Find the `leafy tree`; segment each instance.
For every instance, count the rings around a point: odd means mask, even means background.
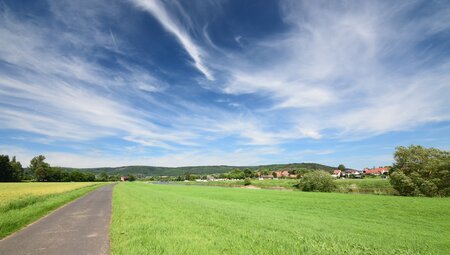
[[[128,181],[130,181],[131,182],[136,180],[136,177],[134,175],[130,174],[128,176]]]
[[[198,177],[190,172],[187,172],[183,175],[185,176],[185,180],[188,180],[193,181]]]
[[[253,173],[249,168],[245,168],[247,169],[244,169],[244,173],[245,177],[249,178],[253,177]]]
[[[218,178],[223,179],[229,178],[227,173],[220,173],[218,177]]]
[[[295,186],[304,191],[314,191],[329,192],[333,191],[336,187],[336,185],[334,181],[334,178],[328,173],[324,171],[314,171],[307,173],[305,173],[301,179],[300,179],[298,184]]]
[[[346,169],[346,167],[342,164],[340,164],[337,169],[342,170],[340,171],[345,171]]]
[[[90,182],[91,182],[95,181],[96,177],[95,179],[95,174],[90,172],[86,172],[85,175],[85,181]]]
[[[14,171],[10,163],[9,156],[7,155],[0,155],[0,181],[3,182],[8,182],[13,180],[13,173]]]
[[[46,177],[46,181],[53,182],[58,182],[62,181],[63,175],[63,171],[61,168],[57,167],[50,167],[47,172]]]
[[[232,170],[229,174],[229,178],[234,179],[243,179],[245,178],[245,174],[242,170],[238,169],[236,169]]]
[[[109,176],[108,175],[106,172],[102,172],[99,177],[99,181],[105,182],[108,181]]]
[[[15,156],[10,160],[8,155],[0,155],[0,181],[3,182],[14,182],[21,181],[23,178],[24,174],[24,170],[22,167],[21,163],[17,161]]]
[[[13,173],[12,174],[12,180],[15,181],[21,181],[24,177],[24,170],[20,162],[16,160],[16,158],[14,155],[10,163],[10,164],[12,168]]]
[[[274,170],[272,173],[272,176],[275,178],[277,178],[277,174]]]
[[[246,179],[245,177],[244,184],[246,186],[251,185],[251,179],[247,177]]]
[[[118,175],[112,175],[110,176],[109,177],[109,181],[116,182],[114,181],[119,181],[120,180],[120,176]]]
[[[61,177],[60,181],[63,182],[69,182],[71,181],[70,177],[70,173],[66,171],[62,171],[61,174],[60,179]]]
[[[433,148],[426,148],[419,146],[412,145],[408,147],[401,146],[396,148],[394,155],[395,162],[390,171],[390,181],[394,189],[396,189],[401,195],[410,196],[450,196],[450,151],[445,151]]]
[[[50,165],[43,160],[47,159],[44,157],[46,156],[40,155],[33,158],[30,163],[30,169],[34,174],[37,181],[48,181],[48,176],[50,169]]]
[[[73,170],[75,171],[70,172],[70,181],[77,182],[82,182],[84,179],[84,174],[78,170]]]

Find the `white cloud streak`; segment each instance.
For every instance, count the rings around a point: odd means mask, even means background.
[[[118,97],[114,91],[132,91],[132,87],[142,91],[151,92],[159,91],[159,87],[155,85],[156,79],[147,73],[128,64],[124,64],[121,72],[111,76],[109,70],[86,59],[81,55],[75,55],[65,52],[63,58],[61,51],[58,47],[66,42],[55,39],[48,31],[40,29],[35,24],[20,22],[4,10],[0,16],[3,25],[0,29],[0,55],[2,60],[10,65],[13,71],[0,73],[0,96],[2,104],[2,113],[0,120],[2,128],[16,129],[61,139],[67,139],[77,141],[85,141],[105,137],[121,136],[126,140],[152,146],[167,148],[173,148],[167,143],[186,144],[191,144],[196,135],[185,131],[171,130],[167,128],[163,129],[153,123],[146,112],[136,109],[122,98]]]
[[[213,66],[230,75],[221,91],[233,95],[241,95],[252,94],[268,99],[273,106],[270,111],[284,122],[309,131],[305,133],[323,134],[327,137],[346,139],[350,136],[362,138],[393,131],[406,130],[431,122],[450,120],[448,97],[450,93],[450,59],[428,53],[429,57],[420,59],[414,56],[424,36],[431,37],[450,29],[450,23],[441,22],[450,9],[447,5],[430,15],[410,22],[399,21],[415,7],[415,3],[391,5],[378,2],[356,2],[352,4],[337,2],[323,4],[319,1],[282,1],[280,5],[283,20],[290,28],[288,32],[263,40],[247,44],[246,49],[238,54],[228,52],[224,58],[215,57],[210,59],[217,59]],[[434,57],[442,62],[431,61]],[[323,135],[313,135],[319,139]]]
[[[132,0],[135,5],[140,8],[152,14],[169,33],[173,34],[194,61],[194,65],[200,72],[204,74],[206,78],[210,80],[215,80],[210,70],[206,66],[203,62],[203,55],[205,54],[189,35],[186,30],[181,27],[175,20],[166,10],[163,4],[158,0]]]

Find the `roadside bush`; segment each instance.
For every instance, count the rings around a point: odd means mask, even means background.
[[[251,181],[250,178],[245,178],[244,183],[245,186],[251,185]]]
[[[324,171],[313,171],[302,175],[304,176],[300,179],[298,184],[296,184],[296,187],[303,191],[312,191],[329,192],[333,191],[336,187],[336,185],[334,181],[334,179],[331,175]]]

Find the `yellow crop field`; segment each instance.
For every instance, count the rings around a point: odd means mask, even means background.
[[[39,183],[0,183],[0,205],[19,199],[24,198],[31,196],[40,196],[53,194],[57,194],[87,186],[93,185],[96,183],[88,182],[59,183],[47,183],[41,182]]]
[[[103,183],[87,182],[59,183],[32,182],[28,183],[0,183],[0,239],[8,235],[47,214],[53,210],[105,184]]]

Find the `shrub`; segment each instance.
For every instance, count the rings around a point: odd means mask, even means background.
[[[306,173],[300,180],[298,184],[295,186],[304,191],[314,191],[329,192],[333,191],[336,187],[333,177],[331,177],[331,175],[324,171],[311,171],[313,172]]]
[[[392,174],[391,175],[390,182],[391,184],[400,194],[408,196],[412,196],[417,195],[419,194],[418,190],[416,186],[408,176],[407,176],[402,172],[396,172]]]
[[[251,185],[251,181],[250,178],[245,178],[244,183],[245,186]]]
[[[134,175],[130,174],[128,176],[128,181],[130,181],[131,182],[136,180],[136,177]]]
[[[357,185],[353,183],[352,185],[351,183],[351,185],[347,187],[347,191],[350,192],[355,193],[359,192],[359,189]]]
[[[391,177],[390,181],[394,189],[396,189],[401,195],[410,196],[427,196],[431,197],[436,196],[449,196],[450,186],[450,151],[444,151],[433,148],[426,148],[419,146],[414,146],[412,145],[408,147],[397,147],[394,156],[395,162],[390,172]]]

